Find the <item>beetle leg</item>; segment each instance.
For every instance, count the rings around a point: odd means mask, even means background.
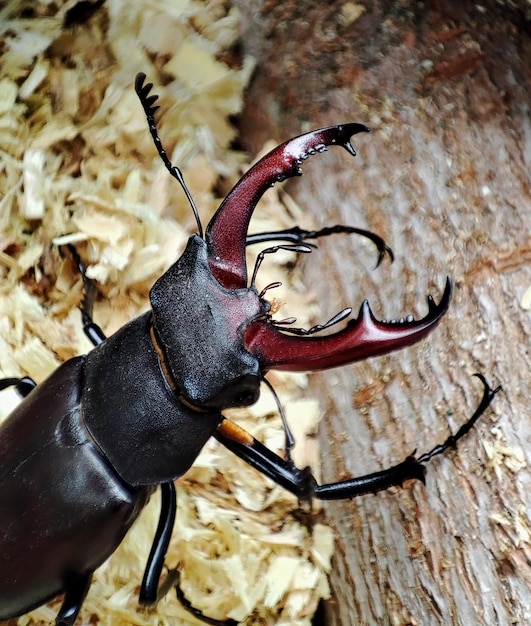
[[[443,453],[448,449],[456,446],[457,442],[468,433],[492,401],[494,397],[502,388],[501,385],[494,389],[491,388],[483,375],[479,373],[473,374],[482,382],[484,389],[482,400],[474,413],[458,430],[455,435],[451,435],[441,444],[437,445],[431,450],[418,458],[418,462],[425,463],[435,456]]]
[[[455,435],[451,436],[441,445],[434,448],[428,453],[415,457],[414,453],[406,458],[403,462],[384,470],[359,477],[322,485],[318,485],[309,468],[299,469],[289,460],[285,460],[270,450],[240,427],[226,419],[218,427],[214,435],[219,442],[256,469],[295,495],[301,501],[311,502],[313,498],[324,500],[349,499],[359,496],[384,490],[393,486],[401,486],[406,480],[417,479],[423,482],[426,470],[424,464],[434,456],[456,445],[457,441],[468,433],[474,424],[485,411],[500,388],[492,389],[483,376],[478,375],[484,386],[483,397],[476,410]]]
[[[246,236],[246,246],[250,245],[272,241],[286,241],[301,244],[307,243],[308,241],[328,236],[334,234],[356,234],[371,240],[375,245],[378,251],[378,260],[376,266],[377,268],[387,254],[392,262],[394,259],[394,254],[392,250],[379,235],[367,230],[350,226],[337,224],[337,225],[326,227],[316,231],[311,231],[303,229],[297,226],[289,229],[252,234]]]
[[[92,578],[92,572],[85,574],[79,574],[71,577],[68,583],[64,600],[55,622],[56,626],[72,626],[75,622],[90,586]]]
[[[75,262],[82,277],[84,285],[84,293],[82,302],[80,308],[82,318],[83,330],[88,338],[94,346],[98,346],[105,341],[106,337],[100,326],[93,321],[93,307],[95,298],[97,293],[97,289],[94,283],[86,274],[86,267],[79,255],[76,249],[73,245],[67,245],[68,248]]]
[[[199,609],[195,608],[185,596],[179,585],[180,575],[177,569],[169,570],[163,583],[159,584],[163,566],[171,538],[175,520],[177,503],[175,486],[173,482],[161,483],[161,511],[155,536],[148,559],[139,595],[139,602],[144,605],[154,605],[169,592],[170,588],[175,587],[177,597],[183,607],[197,618],[214,626],[232,626],[238,624],[233,620],[217,620],[204,615]]]
[[[232,619],[228,619],[220,620],[206,616],[202,611],[194,607],[191,603],[185,596],[179,585],[179,572],[175,571],[177,576],[176,593],[178,599],[183,607],[201,621],[212,626],[237,626],[238,622]]]
[[[146,605],[156,604],[169,590],[175,582],[176,578],[173,572],[169,573],[164,583],[159,587],[160,578],[175,521],[177,500],[174,482],[161,483],[161,510],[158,525],[145,570],[139,595],[139,603]]]
[[[32,378],[28,377],[23,377],[21,378],[9,378],[0,380],[0,390],[5,389],[10,386],[15,386],[16,390],[23,399],[38,385]]]
[[[228,419],[224,419],[215,431],[214,436],[221,444],[266,476],[298,497],[302,501],[311,501],[315,494],[316,482],[309,468],[300,469],[289,459],[284,459],[270,450],[241,427]]]

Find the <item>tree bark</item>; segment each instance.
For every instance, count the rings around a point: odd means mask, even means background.
[[[353,138],[358,155],[354,161],[336,147],[304,164],[305,176],[289,189],[316,225],[347,223],[367,228],[383,236],[396,253],[395,263],[372,270],[375,254],[361,241],[341,236],[324,242],[305,264],[307,282],[314,289],[325,320],[341,308],[369,299],[377,316],[387,318],[426,314],[425,293],[440,295],[447,273],[456,284],[450,310],[430,338],[401,352],[313,376],[311,391],[319,395],[326,415],[320,432],[323,482],[366,473],[396,464],[416,448],[423,453],[458,429],[478,404],[482,388],[471,375],[478,371],[503,389],[475,429],[452,451],[429,462],[426,485],[417,484],[348,502],[327,503],[326,514],[336,533],[337,547],[331,579],[333,597],[326,608],[326,625],[397,624],[531,624],[531,494],[530,346],[531,216],[529,177],[531,154],[531,42],[524,13],[465,2],[281,3],[256,0],[240,4],[244,17],[243,48],[257,57],[257,68],[241,121],[242,141],[252,154],[271,136],[279,141],[313,128],[349,121],[368,123],[373,133]]]

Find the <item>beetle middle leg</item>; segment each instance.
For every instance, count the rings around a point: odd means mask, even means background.
[[[232,619],[216,620],[218,619],[211,618],[203,614],[203,612],[193,606],[187,598],[186,598],[179,585],[179,573],[176,571],[177,579],[177,583],[175,586],[177,597],[183,607],[198,619],[211,626],[237,626],[238,622]]]
[[[161,511],[156,533],[148,559],[139,595],[139,603],[146,605],[154,605],[174,587],[178,599],[183,607],[197,618],[212,626],[234,626],[238,623],[231,619],[219,620],[206,616],[199,609],[195,608],[185,596],[179,585],[180,575],[177,569],[170,569],[165,579],[160,585],[160,580],[166,555],[168,549],[175,520],[177,503],[174,482],[161,483]]]
[[[84,600],[90,587],[92,579],[92,573],[72,576],[67,585],[64,600],[55,622],[56,626],[73,626],[76,620]]]
[[[177,580],[178,576],[176,572],[170,570],[166,579],[163,584],[159,585],[164,562],[171,538],[175,520],[177,503],[175,487],[173,481],[160,484],[161,492],[161,510],[158,525],[145,570],[139,595],[139,603],[146,605],[151,605],[155,604],[164,597]]]
[[[11,386],[15,386],[16,390],[23,399],[38,385],[32,378],[26,376],[21,378],[8,378],[0,380],[0,390],[6,389]]]
[[[177,569],[168,570],[168,574],[162,584],[160,584],[161,575],[175,520],[177,503],[174,483],[169,482],[161,484],[161,511],[156,533],[145,570],[139,596],[139,604],[153,605],[166,595],[173,586],[175,588],[177,597],[183,607],[197,618],[213,626],[232,626],[238,624],[233,620],[217,620],[204,615],[199,609],[195,608],[185,596],[179,585],[180,575]]]

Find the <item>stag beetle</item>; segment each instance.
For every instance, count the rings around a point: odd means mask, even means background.
[[[315,336],[317,332],[348,317],[348,308],[326,323],[307,330],[290,326],[291,320],[274,321],[265,291],[258,293],[254,280],[263,255],[284,248],[300,253],[310,252],[309,241],[337,233],[351,233],[370,238],[379,250],[379,260],[392,253],[379,236],[347,225],[308,232],[299,228],[248,236],[249,221],[259,199],[273,183],[301,174],[301,163],[310,156],[337,144],[355,156],[350,137],[369,128],[353,122],[312,131],[285,142],[266,155],[243,176],[219,207],[203,234],[196,208],[179,169],[173,166],[162,146],[155,123],[156,99],[141,73],[134,84],[160,157],[187,195],[197,220],[198,233],[191,236],[182,257],[154,283],[150,293],[151,310],[135,319],[107,339],[92,317],[95,287],[86,276],[83,263],[73,251],[86,287],[81,308],[84,330],[96,348],[66,362],[39,386],[30,378],[11,378],[0,381],[0,389],[13,385],[24,398],[0,429],[0,620],[19,616],[59,595],[65,594],[55,624],[74,625],[95,570],[113,553],[159,484],[163,492],[160,519],[141,585],[140,603],[153,605],[172,584],[187,608],[210,624],[231,624],[235,621],[210,619],[190,605],[179,590],[177,572],[170,572],[164,585],[160,580],[176,512],[175,480],[190,468],[206,441],[212,436],[238,456],[304,501],[350,498],[401,484],[407,479],[424,479],[425,463],[464,436],[489,405],[498,389],[491,389],[482,375],[483,397],[476,411],[455,435],[418,458],[412,454],[395,467],[365,476],[319,486],[308,468],[298,469],[289,457],[293,439],[285,421],[286,442],[285,457],[278,456],[222,414],[223,409],[254,404],[268,370],[306,371],[335,367],[402,348],[420,340],[435,328],[450,305],[451,283],[448,278],[440,303],[428,297],[429,313],[419,320],[378,321],[365,301],[356,317],[336,334]],[[246,245],[271,241],[282,242],[262,251],[249,284],[246,263]]]

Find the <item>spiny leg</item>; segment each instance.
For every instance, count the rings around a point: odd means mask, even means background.
[[[316,231],[302,229],[298,226],[288,229],[247,235],[246,241],[246,245],[252,245],[258,243],[264,243],[272,241],[285,241],[297,244],[304,244],[311,240],[317,239],[335,234],[356,234],[371,240],[375,245],[378,251],[378,259],[376,267],[380,265],[387,254],[392,262],[394,261],[394,255],[392,250],[379,235],[367,230],[345,225],[333,225],[335,226],[325,227]]]
[[[100,326],[93,321],[93,311],[94,301],[97,294],[97,289],[94,283],[86,274],[86,267],[79,255],[76,249],[73,245],[68,245],[67,247],[72,256],[75,263],[82,277],[84,285],[83,299],[80,308],[82,319],[83,329],[86,335],[93,345],[97,346],[104,342],[106,337]]]
[[[269,478],[295,495],[302,502],[310,502],[314,499],[344,499],[384,490],[392,486],[400,485],[407,479],[424,480],[425,468],[412,456],[406,458],[404,462],[385,470],[360,477],[323,485],[317,483],[308,466],[302,469],[297,468],[292,461],[284,459],[273,452],[234,423],[224,419],[215,434],[216,439],[235,454]]]
[[[480,379],[484,387],[484,391],[482,399],[476,410],[473,414],[458,430],[454,435],[450,435],[442,444],[436,445],[433,449],[419,457],[418,460],[421,463],[425,463],[435,456],[443,453],[448,449],[452,447],[456,447],[458,441],[465,436],[473,427],[477,421],[488,407],[492,401],[494,397],[502,388],[501,385],[492,390],[484,376],[477,372],[474,376]]]
[[[478,375],[484,386],[483,397],[476,411],[458,431],[455,435],[450,436],[444,443],[417,458],[413,455],[408,456],[403,462],[387,469],[360,477],[322,485],[318,485],[309,468],[299,469],[289,460],[283,459],[263,445],[240,427],[226,419],[219,426],[215,434],[217,440],[238,456],[280,485],[297,496],[300,501],[310,502],[314,498],[325,500],[353,498],[364,494],[373,493],[395,486],[401,486],[406,480],[417,479],[423,482],[426,469],[424,464],[434,456],[456,445],[457,441],[465,435],[484,412],[502,387],[492,389],[482,375]]]
[[[94,282],[86,276],[86,266],[82,261],[77,251],[73,245],[68,245],[67,247],[82,277],[84,285],[84,293],[82,303],[80,307],[84,332],[95,347],[105,341],[106,337],[101,328],[92,320],[94,302],[97,292]],[[0,390],[4,389],[10,386],[15,386],[18,393],[24,398],[29,394],[31,390],[38,385],[31,377],[23,377],[21,378],[11,378],[0,380]]]

